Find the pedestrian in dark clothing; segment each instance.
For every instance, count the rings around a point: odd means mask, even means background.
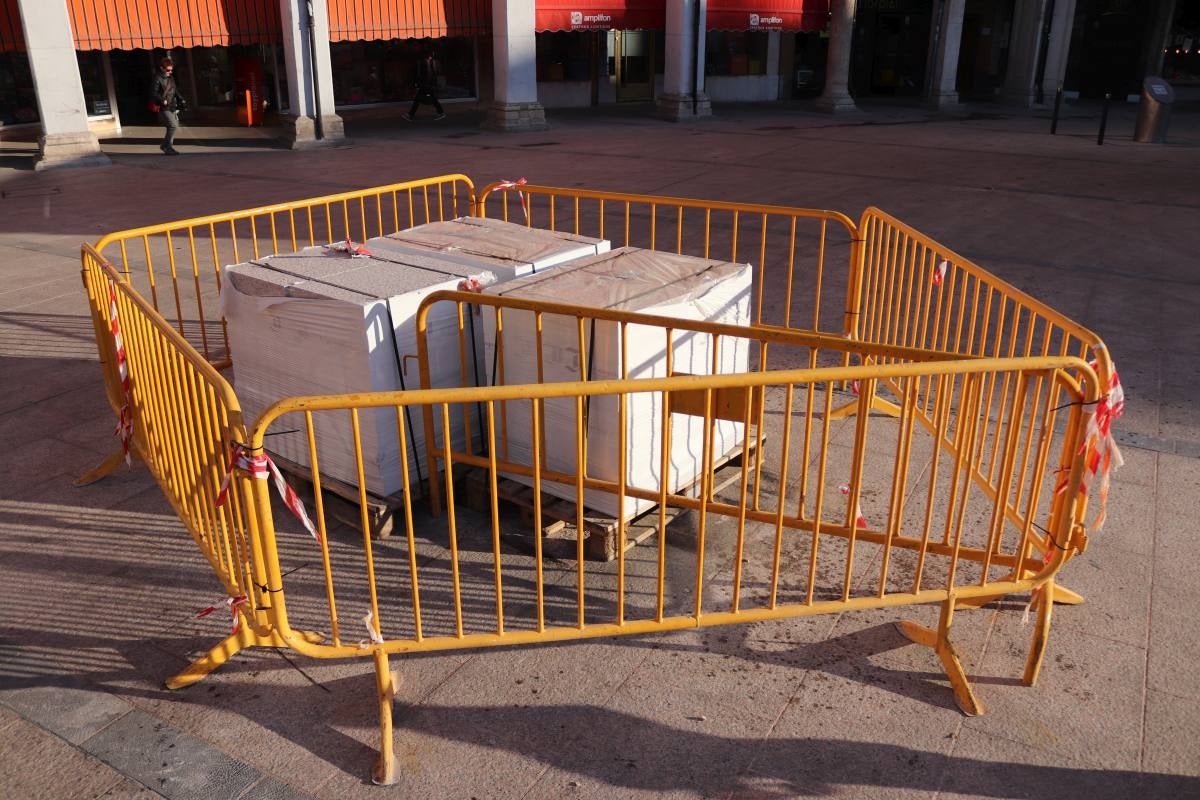
[[[149,103],[150,110],[157,112],[160,121],[165,127],[165,136],[160,148],[166,155],[179,155],[178,151],[172,146],[179,125],[178,112],[183,105],[183,101],[177,90],[173,72],[174,65],[171,57],[163,57],[159,63],[159,68],[152,85]]]
[[[432,103],[436,111],[435,120],[441,120],[446,116],[440,103],[434,92],[438,83],[438,74],[437,65],[432,51],[428,51],[422,60],[418,62],[416,74],[416,93],[409,112],[401,115],[404,119],[410,121],[415,115],[419,106],[423,101]]]

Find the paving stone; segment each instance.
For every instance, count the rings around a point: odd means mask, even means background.
[[[59,685],[16,689],[0,689],[0,701],[25,718],[71,744],[78,745],[133,709],[127,702],[104,691],[88,687],[81,682],[67,679]]]
[[[1177,775],[1200,776],[1200,752],[1195,745],[1200,739],[1200,697],[1183,698],[1150,689],[1147,696],[1145,743],[1143,757],[1143,768],[1148,772]],[[1200,789],[1200,779],[1195,779],[1192,784]]]
[[[135,710],[122,717],[100,733],[84,742],[82,746],[96,757],[125,775],[149,787],[171,800],[204,799],[215,796],[236,797],[245,789],[262,778],[255,770],[191,736],[186,735],[145,713]]]
[[[1103,800],[1121,800],[1132,797],[1181,797],[1193,793],[1197,787],[1196,779],[1122,769],[1098,768],[1093,764],[1073,758],[1058,747],[1047,749],[1029,747],[1026,743],[983,732],[967,726],[957,735],[954,751],[945,768],[939,798],[962,798],[988,796],[1029,799],[1055,797]],[[1053,718],[1046,717],[1047,725],[1053,727]]]
[[[97,797],[122,782],[121,774],[95,758],[63,741],[32,723],[23,720],[4,729],[4,747],[0,748],[0,788],[5,796],[25,800],[58,800],[65,797]]]

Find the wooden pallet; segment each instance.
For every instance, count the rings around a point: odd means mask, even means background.
[[[323,508],[327,519],[332,519],[356,529],[361,527],[360,495],[358,487],[323,474],[320,478]],[[389,537],[393,534],[395,520],[403,520],[403,495],[380,496],[367,491],[366,507],[368,527],[371,537],[377,539]],[[310,468],[272,454],[272,459],[280,469],[286,481],[297,493],[308,508],[310,517],[316,522],[313,487],[310,477]]]
[[[577,556],[577,503],[542,492],[541,497],[543,554],[550,557],[572,559]],[[497,475],[497,496],[500,506],[517,512],[524,527],[523,533],[505,533],[504,538],[531,552],[534,546],[532,529],[535,492],[532,488],[509,478]],[[617,557],[619,519],[585,508],[583,520],[584,554],[588,560],[611,561]],[[490,513],[490,481],[488,469],[470,468],[465,471],[463,485],[468,507],[480,513]],[[658,533],[660,518],[657,505],[625,519],[625,551]],[[740,444],[716,461],[713,495],[741,479],[742,449]],[[688,509],[668,505],[664,520],[668,525]],[[694,496],[699,493],[699,477],[676,493]],[[756,446],[752,441],[749,449],[752,466]]]

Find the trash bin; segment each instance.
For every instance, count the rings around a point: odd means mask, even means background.
[[[1134,135],[1134,140],[1138,142],[1155,143],[1162,143],[1166,141],[1166,135],[1170,113],[1175,97],[1173,89],[1164,79],[1157,77],[1146,77],[1143,83]]]

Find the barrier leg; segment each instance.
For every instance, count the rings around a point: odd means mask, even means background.
[[[1054,603],[1047,600],[1055,598],[1054,592],[1055,586],[1052,578],[1042,588],[1037,599],[1037,618],[1034,629],[1033,637],[1022,682],[1030,687],[1034,685],[1039,675],[1046,647]]]
[[[901,409],[898,405],[876,395],[872,397],[870,405],[871,411],[878,412],[889,416],[899,418]],[[858,401],[852,401],[830,412],[830,420],[836,420],[843,419],[853,415],[858,411]]]
[[[78,487],[85,486],[96,482],[106,477],[116,471],[125,462],[125,456],[123,452],[119,451],[107,457],[97,466],[86,473],[75,481],[74,485]]]
[[[194,661],[183,671],[168,679],[165,683],[168,689],[179,689],[196,683],[227,662],[235,655],[243,649],[254,646],[283,648],[288,646],[275,631],[266,636],[260,636],[249,629],[247,624],[243,621],[238,630],[211,648],[202,656]],[[318,643],[324,640],[324,635],[314,632],[301,632],[302,636],[311,643]]]
[[[976,716],[984,714],[984,707],[974,694],[957,653],[949,639],[949,635],[956,601],[951,598],[942,603],[937,631],[910,621],[902,621],[896,624],[900,632],[912,641],[934,649],[940,660],[951,684],[957,704],[964,713],[970,716]]]
[[[1052,592],[1053,602],[1057,604],[1070,605],[1078,605],[1084,603],[1084,597],[1078,593],[1063,586],[1055,584]],[[959,606],[965,608],[978,608],[1008,596],[1003,594],[980,596],[958,601]]]
[[[374,654],[380,714],[380,747],[378,759],[373,771],[372,782],[378,785],[390,785],[396,782],[392,719],[392,709],[395,690],[395,679],[390,670],[387,653],[377,649]]]

